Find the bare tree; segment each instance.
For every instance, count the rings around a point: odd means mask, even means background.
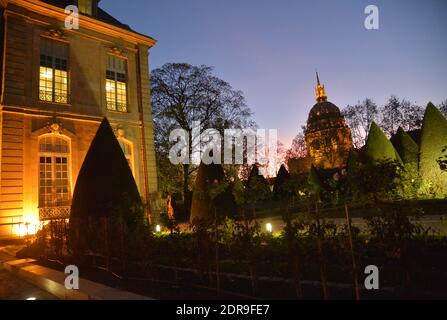
[[[401,101],[402,117],[403,115],[401,125],[405,131],[409,131],[421,128],[423,120],[424,114],[424,108],[418,105],[412,103],[404,99]]]
[[[401,126],[405,131],[417,129],[421,127],[423,118],[424,112],[423,108],[412,103],[405,99],[399,100],[396,96],[392,95],[389,100],[387,104],[381,109],[381,126],[384,132],[389,136],[394,135]]]
[[[186,63],[167,63],[160,68],[154,69],[151,73],[151,88],[156,144],[157,151],[167,161],[170,146],[169,137],[171,130],[180,128],[189,132],[189,156],[193,151],[192,130],[193,122],[198,120],[201,124],[201,133],[205,130],[211,128],[221,131],[226,128],[238,128],[251,127],[255,124],[251,120],[252,111],[247,107],[243,92],[234,90],[227,82],[213,75],[213,68],[206,66],[193,66]],[[182,166],[183,172],[183,193],[184,197],[188,194],[190,175],[196,168],[185,162]]]
[[[284,163],[287,163],[290,159],[306,157],[308,154],[307,148],[305,140],[305,126],[301,126],[301,132],[293,139],[291,147],[285,153],[284,159]]]
[[[385,104],[381,110],[382,119],[381,122],[381,127],[386,135],[390,136],[396,133],[398,129],[401,125],[401,120],[403,117],[400,100],[394,95],[389,98],[389,99],[386,105]]]
[[[438,106],[439,109],[444,116],[447,117],[447,99],[445,99],[445,100],[441,102]]]
[[[348,105],[343,111],[343,113],[348,124],[351,129],[352,133],[353,142],[356,148],[361,148],[366,142],[367,136],[372,122],[378,118],[379,111],[377,106],[372,99],[366,98],[363,102],[359,102],[353,106]]]

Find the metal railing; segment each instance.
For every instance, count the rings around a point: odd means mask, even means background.
[[[40,221],[56,220],[61,219],[69,219],[70,215],[70,206],[60,206],[56,207],[49,207],[39,208],[39,215]]]

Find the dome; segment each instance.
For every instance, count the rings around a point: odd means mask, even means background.
[[[306,144],[309,155],[313,160],[316,167],[320,168],[329,169],[342,168],[346,166],[346,162],[350,151],[353,147],[351,132],[339,108],[335,105],[328,101],[324,86],[320,83],[318,73],[317,74],[317,85],[315,90],[317,103],[313,107],[309,113],[305,135]]]
[[[311,110],[309,114],[308,121],[308,123],[327,119],[340,119],[342,116],[340,110],[337,106],[330,102],[326,101],[322,102],[320,102],[315,105],[314,106]]]

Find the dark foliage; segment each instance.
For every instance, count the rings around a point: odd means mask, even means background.
[[[283,198],[291,195],[290,191],[286,189],[289,189],[285,186],[290,179],[290,175],[284,165],[282,165],[279,170],[273,186],[273,192],[276,198]]]
[[[101,124],[87,154],[80,171],[74,191],[70,220],[70,238],[73,251],[76,256],[89,252],[104,253],[110,254],[110,249],[120,247],[117,242],[125,241],[127,246],[136,239],[129,239],[135,236],[137,229],[142,227],[144,220],[144,211],[139,193],[131,171],[118,142],[108,121],[104,119]]]
[[[394,146],[396,150],[399,154],[404,164],[408,164],[414,167],[414,170],[417,170],[417,165],[419,157],[419,147],[416,142],[412,139],[410,135],[403,130],[400,126],[397,133],[390,139]]]
[[[445,175],[439,165],[439,159],[446,156],[444,150],[447,143],[447,120],[437,108],[431,103],[429,103],[426,110],[422,130],[420,148],[420,173],[426,187],[426,192],[432,193],[438,196],[447,194],[447,175]]]
[[[200,220],[207,221],[214,219],[214,210],[217,210],[218,216],[233,216],[236,211],[236,206],[232,191],[232,185],[226,183],[224,170],[221,165],[215,164],[206,165],[202,162],[199,167],[194,187],[192,200],[190,222],[194,224]],[[218,195],[212,195],[210,192],[216,184],[220,185],[222,187]]]

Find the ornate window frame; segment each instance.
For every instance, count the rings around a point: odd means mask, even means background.
[[[68,142],[69,153],[67,153],[69,159],[68,162],[68,174],[70,193],[70,198],[72,198],[74,180],[73,179],[73,144],[76,144],[76,136],[68,130],[64,129],[62,124],[57,122],[57,119],[54,119],[45,126],[32,132],[31,135],[36,144],[37,154],[33,161],[37,161],[37,170],[35,178],[37,181],[36,199],[38,204],[39,203],[40,189],[39,191],[40,183],[40,157],[42,153],[40,151],[40,140],[45,137],[53,135],[63,139]],[[44,221],[60,219],[69,219],[70,215],[70,206],[51,207],[41,208],[39,204],[39,217],[41,221]]]

